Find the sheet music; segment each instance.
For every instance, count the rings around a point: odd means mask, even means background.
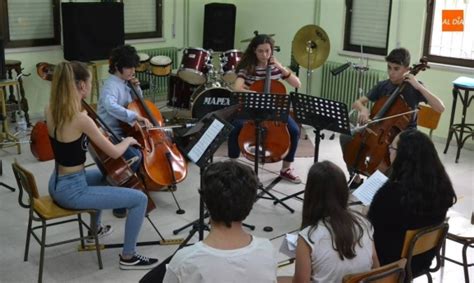
[[[366,206],[370,205],[373,198],[376,193],[385,183],[388,179],[384,174],[377,170],[368,178],[352,193],[356,197]]]
[[[189,159],[195,163],[197,163],[199,159],[200,159],[207,149],[211,143],[217,136],[224,127],[223,123],[216,119],[215,118],[209,127],[208,127],[204,133],[200,138],[198,141],[189,152],[188,155]]]
[[[293,234],[287,233],[282,241],[279,251],[284,254],[291,258],[291,257],[295,257],[297,242],[298,238],[298,234],[297,233]]]

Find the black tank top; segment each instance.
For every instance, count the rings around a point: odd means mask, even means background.
[[[56,139],[56,128],[55,131],[55,138],[49,137],[51,142],[52,147],[56,162],[61,165],[66,167],[70,167],[80,165],[86,162],[87,143],[88,145],[87,136],[83,133],[77,140],[67,143],[61,142]]]

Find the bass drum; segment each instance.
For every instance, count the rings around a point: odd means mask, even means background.
[[[206,88],[203,84],[195,91],[191,97],[191,109],[192,117],[200,119],[206,115],[207,113],[222,109],[227,107],[233,105],[232,92],[230,88],[224,87],[216,87]]]

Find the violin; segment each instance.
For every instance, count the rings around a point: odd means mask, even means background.
[[[157,108],[151,101],[145,100],[138,94],[132,84],[129,81],[128,84],[131,89],[135,100],[128,104],[128,109],[133,111],[138,114],[149,119],[154,126],[154,129],[147,129],[143,126],[137,123],[131,129],[128,125],[124,125],[126,131],[138,141],[142,147],[143,159],[143,170],[145,178],[145,183],[151,190],[158,190],[165,186],[175,185],[183,180],[187,174],[187,162],[176,145],[168,134],[170,132],[161,128],[163,124],[163,118],[160,112]]]
[[[405,81],[399,86],[388,96],[381,97],[372,107],[370,115],[370,122],[365,125],[362,130],[354,134],[353,138],[346,146],[343,152],[343,158],[347,165],[356,172],[368,176],[380,168],[388,168],[391,164],[389,157],[388,147],[399,133],[406,129],[412,120],[414,113],[418,111],[409,107],[402,95],[405,87],[408,82]],[[423,71],[429,68],[427,60],[423,56],[419,64],[415,64],[410,70],[410,74],[416,75],[419,71]]]
[[[88,150],[99,169],[106,178],[108,183],[113,186],[125,187],[137,189],[143,192],[147,195],[148,199],[147,212],[153,210],[156,206],[142,182],[130,167],[130,162],[121,157],[114,159],[109,156],[90,140],[89,139]],[[87,102],[83,100],[81,102],[83,107],[87,112],[89,117],[93,119],[98,127],[104,131],[112,143],[116,144],[120,142],[120,138],[108,127]]]
[[[260,123],[262,131],[262,135],[259,151],[261,153],[262,162],[269,163],[277,162],[283,159],[289,151],[290,145],[290,135],[287,128],[287,123],[276,121],[264,121]],[[255,121],[246,121],[243,126],[239,134],[238,142],[243,156],[252,161],[255,161],[255,144],[256,136]],[[286,94],[286,89],[283,83],[270,79],[271,71],[271,65],[267,64],[265,80],[260,80],[255,82],[250,86],[250,90],[257,92],[262,92],[266,94],[270,93],[275,94]]]

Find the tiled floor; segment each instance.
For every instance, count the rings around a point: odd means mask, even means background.
[[[95,252],[77,252],[77,243],[46,249],[43,282],[137,282],[147,271],[119,271],[118,260],[119,249],[106,249],[102,251],[104,270],[98,270]],[[0,186],[0,254],[0,282],[35,282],[38,274],[39,246],[32,241],[28,263],[23,261],[23,257],[27,216],[27,211],[17,205],[18,192],[12,192]],[[199,173],[197,166],[190,164],[187,178],[179,185],[175,194],[179,204],[187,213],[180,215],[175,213],[177,209],[170,192],[158,192],[151,194],[158,208],[151,212],[150,218],[167,240],[188,237],[189,228],[175,236],[172,231],[197,218],[199,203],[198,195]],[[277,249],[280,246],[283,234],[296,230],[300,226],[301,201],[294,199],[285,202],[296,211],[291,213],[280,205],[274,206],[271,200],[259,199],[245,223],[256,225],[255,235],[271,239]],[[451,147],[447,155],[440,153],[445,146],[438,142],[436,146],[454,184],[458,197],[458,202],[450,212],[468,218],[474,208],[473,186],[474,182],[474,151],[463,150],[459,163],[454,163],[455,148]],[[22,154],[17,156],[15,148],[0,149],[0,158],[3,162],[3,174],[0,178],[1,182],[16,187],[10,165],[15,158],[23,165],[35,174],[41,194],[47,194],[46,184],[53,167],[53,162],[39,162],[32,156],[28,144],[22,144]],[[333,140],[325,139],[321,141],[319,160],[328,159],[343,167],[343,162],[337,137]],[[464,278],[461,267],[448,262],[443,270],[434,274],[435,282],[463,282]],[[163,260],[175,251],[177,245],[152,245],[138,247],[140,253]],[[103,222],[114,225],[115,232],[102,243],[121,243],[123,234],[124,221],[113,217],[111,211],[105,211]],[[296,185],[281,181],[274,187],[272,192],[281,197],[304,189],[304,184]],[[266,164],[259,172],[260,178],[264,184],[268,184],[276,177],[280,164]],[[72,224],[61,229],[51,229],[48,233],[48,238],[53,240],[76,233],[77,226]],[[312,157],[296,159],[295,166],[304,183],[307,171],[313,161]],[[155,241],[159,239],[150,224],[145,220],[140,236],[140,241]],[[459,245],[448,243],[447,254],[459,258],[461,253]],[[280,276],[292,274],[294,266],[290,265],[279,269]],[[263,232],[264,226],[272,226],[273,232]],[[283,261],[289,257],[280,253],[279,260]],[[474,267],[470,271],[471,280],[474,280]],[[27,134],[20,134],[24,140],[28,140]],[[424,277],[414,282],[427,282]],[[468,257],[474,258],[472,248]],[[198,238],[195,233],[192,243]],[[309,128],[310,139],[314,139]],[[243,162],[252,164],[244,159],[239,159]],[[215,157],[216,161],[225,157]],[[472,232],[472,224],[467,226]],[[326,133],[327,138],[331,133]]]

